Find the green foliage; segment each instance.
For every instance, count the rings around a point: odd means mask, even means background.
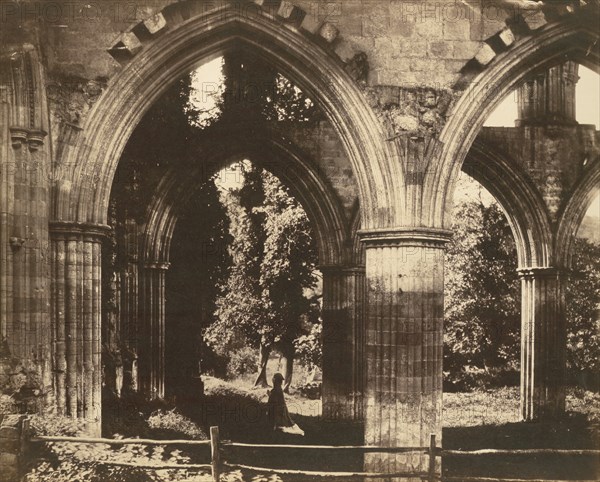
[[[252,166],[246,166],[243,186],[239,191],[232,194],[228,203],[233,241],[230,250],[233,263],[221,296],[217,299],[216,322],[207,330],[206,337],[211,345],[223,347],[221,352],[240,347],[247,343],[256,348],[261,344],[270,345],[281,340],[293,341],[300,333],[303,319],[312,309],[311,301],[304,295],[304,290],[314,285],[316,258],[309,222],[304,210],[273,175]]]
[[[445,349],[444,368],[447,381],[466,388],[465,383],[473,373],[490,371],[501,367],[507,370],[516,370],[520,354],[520,301],[516,250],[509,225],[496,203],[486,206],[482,203],[470,202],[459,205],[455,213],[454,236],[446,255],[445,312],[445,330],[444,337]]]
[[[31,429],[34,435],[51,436],[82,436],[85,432],[85,420],[53,414],[47,413],[43,415],[31,415]]]
[[[294,343],[296,350],[296,358],[300,364],[308,370],[312,370],[316,367],[321,368],[322,358],[322,324],[315,323],[311,327],[310,332],[297,338]]]
[[[266,114],[268,120],[283,122],[312,122],[322,117],[318,108],[308,96],[288,79],[281,74],[277,74],[275,81],[274,97],[268,99]]]
[[[568,344],[567,357],[568,368],[572,373],[588,371],[596,374],[596,379],[600,370],[600,246],[585,239],[577,239],[574,246],[573,265],[573,271],[566,289],[567,331]]]
[[[154,482],[187,480],[198,471],[145,469],[132,466],[120,466],[112,464],[150,465],[191,463],[190,457],[171,447],[167,450],[165,446],[124,445],[114,446],[106,444],[62,443],[44,443],[34,459],[34,463],[23,479],[27,482],[61,482],[65,480],[84,482],[99,482],[107,480],[119,482]],[[146,423],[149,431],[142,434],[151,438],[185,438],[203,440],[208,439],[203,431],[189,419],[172,410],[158,410],[151,414]],[[46,414],[42,416],[32,416],[31,427],[34,435],[61,436],[81,436],[85,434],[85,421],[63,416]]]
[[[222,115],[222,120],[226,122],[255,124],[267,121],[272,122],[310,122],[322,118],[319,110],[312,100],[299,88],[267,62],[253,55],[239,51],[235,51],[227,54],[224,59],[223,69],[224,79],[224,88],[221,95],[220,108]]]
[[[257,372],[258,367],[256,350],[249,347],[242,347],[242,348],[235,350],[230,354],[230,358],[227,367],[227,375],[229,379],[233,379],[237,377]]]
[[[457,206],[454,218],[454,237],[446,256],[444,359],[445,382],[455,389],[466,389],[516,383],[520,354],[520,288],[517,276],[516,251],[510,227],[496,203],[487,206],[482,203],[466,202]],[[566,297],[567,367],[574,382],[597,389],[600,369],[600,246],[583,239],[577,239],[574,246],[573,259],[573,271],[567,284]]]
[[[172,434],[174,436],[179,436],[183,435],[187,438],[199,440],[208,440],[207,435],[193,421],[177,412],[175,408],[170,410],[159,410],[151,414],[147,421],[149,428],[156,431],[160,431],[166,435]]]

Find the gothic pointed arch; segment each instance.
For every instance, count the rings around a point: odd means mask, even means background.
[[[495,53],[488,44],[490,55],[485,60],[485,68],[473,78],[466,78],[458,83],[464,83],[462,95],[450,113],[449,120],[444,127],[439,137],[442,147],[434,163],[435,169],[427,179],[427,191],[432,193],[432,199],[424,216],[433,225],[444,227],[449,225],[446,207],[452,193],[452,187],[466,156],[485,120],[506,96],[513,90],[533,71],[546,69],[567,59],[576,61],[598,72],[600,63],[600,45],[597,27],[599,17],[598,10],[590,7],[569,15],[563,16],[524,36],[518,34],[518,28],[514,27],[513,42],[508,50],[501,53]]]
[[[149,106],[168,88],[170,83],[196,66],[233,48],[247,49],[264,58],[309,95],[320,107],[332,123],[341,139],[357,179],[365,225],[372,227],[389,222],[402,207],[401,194],[388,187],[389,154],[380,125],[370,106],[339,58],[323,46],[323,42],[312,39],[295,28],[281,28],[281,23],[261,9],[248,9],[243,16],[231,4],[200,15],[174,14],[169,10],[157,25],[144,25],[145,32],[134,30],[125,34],[116,47],[126,58],[123,69],[115,76],[92,109],[71,145],[66,146],[57,176],[60,180],[54,188],[53,213],[55,219],[105,223],[112,181],[121,153],[131,133]]]
[[[567,268],[571,268],[573,244],[580,226],[587,211],[597,194],[597,190],[600,186],[600,158],[596,158],[593,162],[588,165],[581,177],[580,181],[575,187],[572,194],[566,204],[559,219],[555,242],[555,248],[559,265]]]
[[[506,214],[516,242],[519,267],[546,266],[551,265],[553,260],[552,239],[552,232],[546,206],[539,192],[528,179],[526,174],[519,169],[517,163],[510,160],[506,154],[499,152],[497,148],[489,145],[480,139],[476,139],[466,157],[462,170],[484,186],[497,200]]]
[[[272,131],[264,136],[227,136],[232,140],[225,145],[207,144],[194,156],[201,160],[195,169],[182,171],[174,169],[170,170],[161,181],[149,207],[142,249],[142,256],[149,260],[168,262],[171,238],[181,209],[192,197],[197,187],[220,169],[233,162],[247,158],[256,164],[268,170],[278,177],[305,209],[314,229],[320,265],[342,265],[347,259],[348,224],[340,201],[333,189],[306,155],[279,134]]]

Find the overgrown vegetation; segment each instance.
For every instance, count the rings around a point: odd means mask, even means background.
[[[453,239],[448,248],[446,256],[444,348],[444,388],[449,391],[460,391],[518,384],[519,377],[521,321],[521,297],[517,268],[517,255],[513,235],[505,217],[496,202],[487,203],[480,201],[459,202],[454,211]],[[567,283],[566,300],[567,357],[570,383],[598,391],[600,384],[600,246],[584,239],[578,239],[574,245],[573,270]]]
[[[316,281],[316,254],[309,220],[301,206],[272,174],[246,162],[239,164],[244,174],[242,187],[225,194],[230,217],[232,242],[229,248],[233,265],[216,301],[215,322],[206,329],[206,339],[218,354],[237,352],[236,363],[242,355],[244,346],[255,347],[259,356],[256,386],[267,386],[266,365],[270,352],[275,349],[281,352],[286,361],[285,374],[287,387],[291,382],[292,365],[295,353],[295,342],[299,336],[309,333],[312,325],[318,323],[318,306],[313,295]],[[245,362],[238,366],[245,371],[250,364]]]

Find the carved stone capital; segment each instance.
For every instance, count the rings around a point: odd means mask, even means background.
[[[569,273],[568,270],[555,267],[527,267],[521,268],[517,269],[520,279],[559,279],[567,277]]]
[[[31,151],[36,151],[43,145],[45,137],[47,136],[47,132],[42,130],[25,128],[26,127],[13,126],[9,128],[10,132],[12,148],[20,148],[26,143]]]
[[[112,230],[111,226],[91,223],[83,223],[63,221],[53,221],[49,223],[50,235],[56,239],[83,238],[87,241],[96,242],[100,242],[111,233]]]
[[[452,231],[439,228],[411,227],[400,227],[396,228],[392,228],[369,230],[362,230],[358,232],[361,242],[363,242],[367,248],[371,247],[401,247],[410,246],[442,249],[452,236]]]

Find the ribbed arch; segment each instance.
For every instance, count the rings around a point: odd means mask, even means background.
[[[450,226],[449,209],[453,188],[462,165],[477,135],[487,118],[504,98],[512,91],[533,71],[547,69],[569,58],[598,72],[600,68],[600,43],[598,39],[597,25],[599,20],[597,14],[590,13],[584,16],[571,16],[564,20],[548,24],[533,35],[517,42],[510,50],[497,56],[485,70],[472,80],[451,112],[449,120],[440,135],[440,140],[443,146],[439,156],[433,163],[435,169],[427,179],[427,192],[431,192],[433,200],[429,206],[429,210],[424,217],[431,225],[445,227]]]
[[[341,202],[332,188],[307,156],[287,140],[282,137],[275,137],[272,131],[267,136],[248,136],[232,133],[227,137],[228,143],[213,143],[203,146],[194,156],[199,164],[191,169],[171,169],[161,181],[148,209],[142,252],[144,259],[151,261],[168,262],[170,245],[175,226],[181,210],[192,197],[198,187],[220,169],[234,162],[248,159],[256,165],[266,169],[280,179],[305,209],[313,227],[320,265],[343,265],[350,256],[348,249],[349,228]]]
[[[540,267],[552,265],[552,233],[547,210],[544,201],[539,192],[514,160],[509,159],[505,153],[500,152],[496,147],[488,145],[484,141],[477,139],[471,148],[461,170],[477,181],[493,195],[501,206],[507,217],[515,239],[518,256],[519,267]]]
[[[385,142],[381,126],[364,96],[336,57],[295,30],[281,27],[280,23],[259,11],[249,11],[248,15],[240,16],[237,10],[228,7],[192,18],[174,27],[148,43],[115,77],[90,112],[73,145],[66,145],[64,157],[61,161],[53,198],[54,219],[105,223],[112,181],[123,149],[133,130],[149,107],[164,93],[175,80],[201,64],[232,49],[247,49],[271,64],[302,89],[319,105],[339,135],[356,177],[366,226],[386,225],[402,205],[398,192],[385,183],[391,182],[388,146]]]
[[[555,248],[558,265],[571,269],[572,261],[572,254],[573,244],[580,226],[586,213],[597,194],[597,190],[600,186],[600,158],[596,158],[593,162],[589,164],[581,176],[580,181],[575,187],[560,216],[558,226],[555,242]]]

